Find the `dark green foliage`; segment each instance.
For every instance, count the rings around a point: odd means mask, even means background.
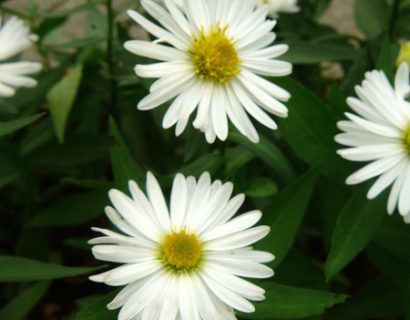
[[[345,98],[354,94],[354,86],[361,82],[366,71],[376,68],[384,71],[391,81],[394,77],[400,40],[410,38],[410,2],[406,0],[355,0],[354,19],[364,38],[341,34],[318,20],[330,5],[331,0],[298,0],[302,10],[299,14],[282,14],[278,21],[277,32],[278,42],[288,44],[291,50],[281,58],[295,64],[291,77],[268,79],[290,92],[292,97],[286,104],[289,110],[288,119],[276,119],[279,129],[272,133],[255,122],[260,138],[259,144],[254,144],[231,127],[227,141],[208,145],[203,135],[190,124],[182,136],[175,138],[173,129],[164,130],[161,123],[166,106],[147,112],[138,111],[135,106],[147,93],[152,81],[136,77],[132,69],[135,64],[148,62],[123,50],[123,42],[130,39],[129,28],[135,22],[118,18],[127,8],[138,8],[136,0],[119,1],[118,7],[110,8],[114,21],[109,20],[103,7],[110,1],[98,0],[81,1],[65,10],[64,1],[40,11],[37,1],[29,0],[25,10],[16,13],[27,20],[39,38],[35,46],[45,67],[37,77],[38,86],[32,89],[22,89],[12,98],[0,100],[0,320],[44,319],[44,309],[57,306],[56,319],[93,320],[116,320],[118,311],[108,311],[105,306],[118,291],[88,281],[87,276],[98,271],[102,265],[92,257],[87,240],[93,237],[92,226],[111,227],[104,215],[104,207],[109,204],[107,191],[114,187],[127,193],[129,180],[135,180],[143,190],[148,169],[157,176],[166,195],[176,172],[197,176],[208,170],[214,179],[234,182],[235,193],[244,192],[247,199],[241,211],[260,209],[264,214],[261,223],[271,226],[271,233],[254,247],[271,252],[277,257],[271,264],[276,274],[272,279],[256,282],[266,290],[266,301],[255,303],[256,313],[238,315],[238,319],[373,320],[410,319],[410,229],[397,214],[389,217],[386,212],[386,193],[371,201],[366,198],[367,186],[349,187],[343,182],[357,167],[337,155],[334,137],[338,132],[336,123],[347,109]],[[62,37],[61,30],[74,15],[87,17],[82,36]],[[324,62],[336,62],[343,73],[336,79],[323,77]],[[0,13],[10,14],[9,1],[0,1]]]

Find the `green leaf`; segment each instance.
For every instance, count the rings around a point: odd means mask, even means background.
[[[217,152],[213,152],[205,155],[186,165],[177,171],[185,175],[192,175],[197,177],[201,175],[204,171],[208,171],[212,174],[216,172],[224,163],[224,158]]]
[[[34,115],[21,118],[16,120],[5,122],[0,122],[0,137],[7,135],[27,126],[32,123],[41,118],[45,113],[40,113]]]
[[[65,130],[69,114],[72,108],[81,82],[83,66],[80,65],[68,70],[64,78],[51,89],[47,95],[47,99],[58,139],[60,143],[64,143],[64,138]]]
[[[380,196],[374,200],[368,200],[366,196],[366,190],[354,194],[349,200],[344,207],[338,218],[332,238],[331,249],[325,265],[325,269],[326,279],[329,280],[348,264],[351,261],[367,246],[386,214],[386,196]]]
[[[65,176],[69,174],[68,169],[78,171],[78,167],[92,164],[98,161],[108,160],[109,150],[112,144],[112,139],[104,135],[71,135],[64,145],[61,145],[56,142],[44,146],[27,155],[28,161],[31,166],[39,170],[44,170],[49,174],[56,171]]]
[[[319,63],[325,61],[338,61],[353,60],[357,54],[351,46],[345,45],[325,43],[320,43],[300,42],[292,41],[288,43],[290,50],[280,58],[295,64],[314,64]]]
[[[111,160],[116,185],[121,191],[127,192],[128,188],[128,180],[135,180],[139,185],[143,185],[145,182],[145,172],[138,164],[128,149],[120,132],[119,129],[111,117],[109,121],[110,127],[110,134],[115,138],[115,144],[111,148],[110,152]]]
[[[370,259],[379,270],[389,278],[389,279],[399,291],[402,295],[407,289],[407,287],[410,282],[409,264],[405,262],[388,251],[382,248],[376,244],[371,243],[367,251]]]
[[[226,149],[226,155],[225,153],[226,159],[226,170],[228,174],[234,174],[242,167],[251,161],[256,157],[254,153],[253,153],[241,146],[236,146],[238,147],[230,148]]]
[[[299,318],[323,314],[326,309],[331,307],[336,304],[344,302],[346,300],[347,296],[330,292],[292,287],[266,282],[262,284],[266,291],[266,300],[259,303],[255,303],[256,310],[255,313],[247,314],[240,314],[241,317],[247,319],[272,319],[274,318],[289,319]]]
[[[391,284],[389,280],[385,277],[379,277],[366,284],[364,288],[357,293],[343,304],[337,306],[328,312],[328,317],[325,319],[345,319],[352,320],[375,319],[399,319],[401,312],[401,306],[404,300]]]
[[[369,39],[373,39],[388,29],[388,25],[390,14],[390,8],[386,0],[356,0],[355,3],[354,14],[357,26]]]
[[[388,79],[394,84],[395,66],[395,60],[396,54],[393,54],[394,49],[394,45],[390,42],[389,38],[386,36],[382,43],[379,55],[377,61],[377,63],[376,68],[379,70],[383,70],[385,73]]]
[[[25,319],[28,314],[33,308],[41,299],[47,291],[49,287],[50,283],[46,281],[40,282],[24,290],[11,301],[1,309],[0,314],[0,320],[21,320]]]
[[[43,262],[21,257],[5,256],[0,256],[0,281],[7,282],[38,281],[36,280],[47,280],[72,277],[88,274],[96,271],[100,269],[100,267],[95,268],[83,267],[71,267]]]
[[[264,177],[256,177],[251,180],[249,185],[245,191],[245,194],[251,197],[265,197],[272,196],[277,193],[278,189],[278,188],[275,182],[274,183],[271,179]]]
[[[284,179],[284,181],[289,182],[295,179],[295,173],[290,163],[280,149],[269,140],[269,139],[262,135],[260,135],[260,140],[258,144],[253,143],[248,139],[242,135],[235,132],[229,133],[229,138],[242,146],[254,154],[263,161],[266,165],[274,170],[278,175]]]
[[[404,223],[401,216],[398,215],[387,218],[377,231],[373,239],[373,243],[375,243],[380,247],[384,249],[394,256],[401,260],[406,262],[410,265],[410,225]]]
[[[325,279],[322,266],[317,262],[297,249],[293,248],[287,255],[281,264],[275,268],[275,273],[274,280],[278,283],[292,286],[323,290],[326,289]]]
[[[73,195],[70,195],[60,199],[33,217],[27,225],[31,227],[57,227],[78,225],[92,220],[103,214],[105,205],[108,203],[107,190],[103,190],[101,191],[96,191]]]
[[[307,206],[311,197],[317,177],[317,170],[312,170],[298,179],[290,186],[286,189],[278,194],[273,200],[263,211],[263,217],[261,223],[271,226],[271,232],[262,240],[257,245],[258,248],[272,252],[275,256],[274,266],[278,266],[291,248],[295,237],[306,212]]]
[[[343,90],[346,96],[350,96],[355,94],[354,89],[356,85],[361,83],[364,77],[364,74],[373,67],[368,47],[363,47],[358,53],[356,58],[353,64],[349,70],[348,74],[343,87]]]
[[[63,16],[47,18],[42,21],[36,30],[36,34],[41,38],[43,38],[49,33],[63,25],[67,20],[69,16],[67,15],[68,16]]]
[[[15,162],[10,158],[6,151],[7,147],[0,149],[0,188],[1,188],[7,185],[12,182],[16,179],[21,175],[21,173]]]
[[[282,87],[292,94],[291,99],[287,102],[287,106],[290,111],[288,119],[277,119],[279,124],[279,128],[284,138],[296,154],[309,165],[313,167],[321,165],[326,175],[336,179],[340,180],[350,172],[345,161],[341,157],[336,154],[337,145],[334,140],[334,137],[337,133],[336,122],[337,118],[330,108],[311,91],[295,81],[289,78],[275,79],[275,83]]]
[[[87,299],[83,299],[80,304],[81,308],[75,317],[75,320],[113,320],[117,319],[117,312],[107,309],[106,305],[112,300],[117,292],[115,291],[107,295],[87,297]]]

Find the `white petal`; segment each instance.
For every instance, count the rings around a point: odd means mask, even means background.
[[[401,188],[398,207],[399,209],[400,214],[403,216],[410,214],[410,160],[407,166],[407,172],[403,172],[403,176],[405,173],[406,175],[405,179]]]
[[[220,299],[233,308],[242,312],[249,313],[254,312],[255,310],[254,306],[248,301],[239,295],[226,288],[202,272],[200,275],[203,280],[213,293]]]
[[[152,173],[148,171],[147,176],[147,194],[156,214],[157,218],[163,229],[163,230],[168,231],[170,230],[170,218],[167,206],[160,186],[158,182]]]
[[[397,95],[401,98],[403,98],[410,94],[409,73],[409,67],[407,63],[403,62],[399,67],[399,68],[396,73],[395,80],[395,88]]]
[[[395,156],[388,156],[375,161],[367,165],[361,169],[357,171],[347,178],[346,183],[349,184],[357,184],[377,176],[387,171],[394,166],[403,159],[403,155],[397,155]]]
[[[132,200],[124,194],[117,190],[113,189],[109,191],[109,196],[111,201],[118,211],[124,218],[128,223],[151,240],[156,241],[159,239],[159,231],[157,226],[153,225],[151,221],[142,213],[137,210]]]
[[[404,159],[395,166],[380,176],[369,190],[367,196],[369,199],[373,199],[376,197],[395,181],[400,174],[404,174],[407,163],[407,159]]]
[[[124,43],[124,48],[129,51],[137,55],[157,60],[163,61],[186,60],[188,55],[182,51],[170,47],[149,42],[149,41],[136,40],[132,40]]]
[[[171,208],[171,218],[172,226],[178,233],[183,227],[183,223],[187,206],[188,201],[187,197],[188,193],[186,181],[182,174],[177,174],[174,179],[172,188],[170,204]]]
[[[250,212],[242,214],[226,223],[204,233],[200,238],[204,241],[209,241],[239,232],[249,228],[256,224],[262,216],[262,212],[255,210]]]
[[[250,245],[250,244],[254,243],[263,238],[269,233],[270,229],[268,226],[258,226],[239,233],[235,234],[211,241],[206,244],[206,248],[209,250],[221,251],[234,249]]]

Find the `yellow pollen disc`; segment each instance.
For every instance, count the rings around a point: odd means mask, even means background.
[[[410,157],[410,124],[409,127],[405,132],[404,139],[404,144],[406,148],[409,155]]]
[[[184,231],[180,231],[182,232],[168,234],[163,242],[161,251],[162,259],[167,266],[177,272],[186,271],[190,271],[197,267],[201,257],[201,245],[197,238],[195,234],[188,234]]]
[[[222,29],[218,22],[216,25],[211,27],[209,33],[205,34],[204,30],[201,31],[198,37],[193,36],[193,44],[188,50],[195,68],[196,73],[200,79],[214,82],[224,84],[228,82],[230,78],[240,73],[240,60],[236,49],[232,40],[225,35],[228,25],[223,28]]]

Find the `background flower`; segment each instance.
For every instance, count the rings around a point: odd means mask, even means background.
[[[0,61],[6,60],[20,53],[30,47],[37,37],[31,34],[27,25],[22,21],[16,17],[12,17],[2,25],[0,18]],[[37,80],[26,76],[29,75],[34,74],[41,70],[41,64],[36,62],[6,62],[0,64],[0,96],[9,97],[15,95],[15,89],[19,87],[33,87],[37,85]]]
[[[115,208],[107,207],[105,211],[111,221],[124,235],[104,229],[93,228],[105,236],[89,241],[94,245],[92,252],[97,259],[125,264],[112,270],[90,277],[91,280],[114,286],[126,285],[108,306],[112,309],[121,307],[118,320],[126,320],[138,318],[155,319],[180,319],[185,320],[198,319],[211,320],[219,318],[228,319],[236,319],[233,309],[248,313],[254,311],[254,307],[248,300],[260,301],[264,299],[264,290],[238,277],[267,278],[273,276],[273,271],[262,264],[273,260],[272,254],[253,250],[249,246],[267,235],[270,227],[264,226],[252,227],[258,222],[262,215],[260,211],[251,211],[233,218],[235,214],[244,201],[244,196],[240,194],[230,199],[233,188],[231,183],[222,184],[219,180],[211,182],[209,173],[203,173],[197,181],[193,176],[185,177],[179,173],[174,179],[169,210],[158,182],[152,174],[147,173],[147,198],[132,180],[129,184],[132,199],[117,190],[110,190],[109,195]]]
[[[393,89],[383,71],[372,71],[367,73],[361,86],[357,86],[355,90],[359,98],[348,98],[347,103],[356,114],[346,113],[350,121],[340,121],[337,127],[346,132],[336,136],[336,141],[351,148],[337,151],[341,156],[351,161],[372,161],[368,165],[354,173],[345,181],[349,184],[357,184],[372,178],[379,177],[368,192],[368,198],[373,199],[388,187],[393,184],[388,203],[388,211],[391,215],[397,206],[400,213],[406,222],[410,223],[410,103],[405,99],[410,95],[409,68],[406,63],[402,63],[397,71]]]
[[[300,7],[298,7],[297,2],[297,0],[255,0],[259,6],[267,5],[269,8],[269,12],[270,16],[274,17],[278,16],[280,12],[289,13],[295,13],[300,11]]]

